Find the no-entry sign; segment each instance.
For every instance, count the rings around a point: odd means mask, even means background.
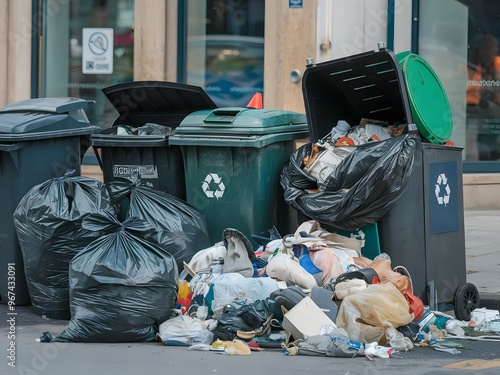
[[[113,28],[82,28],[82,74],[113,74]]]

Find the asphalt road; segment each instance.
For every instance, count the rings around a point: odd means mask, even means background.
[[[14,331],[10,328],[7,305],[0,305],[0,341],[4,353],[0,358],[0,374],[40,374],[55,375],[70,374],[75,375],[96,374],[172,374],[181,375],[186,374],[253,375],[261,373],[274,374],[378,374],[382,375],[403,373],[407,375],[420,374],[500,374],[500,342],[487,342],[467,340],[454,340],[464,346],[457,355],[439,351],[430,348],[417,347],[407,352],[396,353],[389,359],[376,358],[372,360],[362,357],[348,359],[299,355],[293,356],[285,355],[282,349],[269,349],[246,356],[232,356],[210,351],[190,351],[185,347],[164,346],[161,342],[108,344],[100,343],[40,343],[35,341],[47,330],[54,335],[61,333],[67,325],[67,321],[45,319],[32,313],[31,308],[27,306],[16,307]],[[9,340],[9,335],[13,331],[15,335],[15,340]],[[10,341],[14,341],[14,348],[10,348]],[[15,360],[15,368],[8,365]]]

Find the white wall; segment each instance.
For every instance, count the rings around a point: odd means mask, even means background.
[[[316,61],[321,62],[376,49],[378,42],[383,42],[387,45],[388,17],[388,0],[351,0],[347,2],[343,0],[318,0]],[[410,50],[411,46],[412,6],[412,0],[396,0],[394,8],[394,52]]]
[[[394,47],[393,49],[395,53],[411,50],[411,44],[412,16],[412,0],[395,0],[394,19]]]

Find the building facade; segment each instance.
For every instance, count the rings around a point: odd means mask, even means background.
[[[463,148],[465,207],[500,207],[500,54],[498,42],[500,38],[500,3],[483,0],[219,0],[2,0],[0,4],[0,68],[0,106],[32,97],[72,96],[95,100],[88,114],[90,120],[104,128],[110,125],[117,113],[102,92],[102,88],[122,82],[147,80],[181,82],[203,87],[218,106],[244,106],[257,91],[263,93],[265,108],[305,112],[301,81],[308,57],[321,62],[376,49],[379,41],[395,52],[411,51],[420,55],[433,67],[443,84],[450,102],[453,120],[452,142]]]

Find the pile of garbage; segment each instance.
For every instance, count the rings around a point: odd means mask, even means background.
[[[381,253],[371,259],[361,255],[362,241],[325,230],[316,220],[304,221],[294,233],[282,237],[273,227],[269,231],[269,237],[254,236],[260,245],[256,249],[238,229],[224,229],[220,242],[200,248],[200,237],[206,236],[204,220],[183,201],[127,181],[103,184],[87,178],[68,175],[33,188],[19,205],[15,218],[27,266],[26,270],[35,312],[50,317],[60,317],[69,308],[67,327],[57,337],[46,331],[39,342],[159,342],[164,345],[183,346],[190,350],[206,350],[233,355],[246,355],[266,349],[280,350],[288,355],[311,355],[337,357],[389,358],[394,352],[411,350],[416,346],[429,346],[439,350],[452,351],[441,344],[449,335],[464,336],[465,324],[443,314],[430,311],[412,291],[412,280],[405,267],[392,265],[389,255]],[[55,259],[59,248],[66,254],[71,247],[73,252],[61,257],[44,282],[34,277],[34,260],[39,269],[50,270],[43,258]],[[30,239],[43,231],[57,243],[72,242],[64,235],[71,235],[75,246],[54,247],[48,238],[27,250]],[[183,242],[173,241],[174,223],[185,227],[179,229],[186,237]],[[82,199],[80,189],[87,192]]]
[[[450,339],[468,338],[467,326],[472,323],[460,321],[441,312],[429,310],[418,297],[412,294],[412,279],[404,266],[392,266],[389,255],[382,253],[372,259],[368,259],[355,250],[344,247],[343,239],[352,244],[352,239],[324,230],[318,222],[311,220],[301,224],[293,234],[280,238],[271,238],[254,251],[248,239],[236,229],[228,228],[223,233],[223,241],[199,252],[185,266],[184,278],[180,278],[177,306],[177,316],[160,324],[158,338],[166,345],[185,346],[189,350],[202,350],[221,351],[231,355],[246,355],[266,349],[278,349],[289,355],[311,355],[348,358],[362,356],[369,358],[390,358],[393,353],[411,350],[416,346],[425,347],[454,354],[459,352],[457,345],[451,346]]]
[[[429,310],[413,292],[411,276],[403,265],[392,265],[390,257],[383,252],[369,258],[363,255],[363,241],[326,230],[315,219],[302,222],[292,234],[281,236],[275,228],[270,228],[268,237],[254,236],[257,248],[237,228],[224,229],[219,243],[209,244],[204,216],[182,200],[127,180],[119,180],[106,184],[68,172],[65,176],[50,180],[31,189],[21,201],[13,215],[25,263],[25,269],[34,311],[44,317],[69,320],[67,327],[56,337],[47,331],[39,340],[43,342],[159,342],[164,345],[183,346],[190,350],[206,350],[235,355],[246,355],[266,349],[277,349],[289,355],[310,355],[340,357],[390,358],[394,352],[407,351],[419,346],[455,353],[459,350],[446,344],[449,337],[460,338],[469,337],[481,327],[495,328],[494,314],[474,312],[472,322],[462,322],[442,313]]]
[[[338,241],[343,236],[325,231],[316,221],[307,221],[300,225],[294,234],[269,240],[255,251],[246,237],[236,229],[228,228],[223,233],[223,241],[199,252],[185,266],[188,276],[180,282],[177,316],[160,324],[159,336],[165,345],[183,345],[192,350],[224,350],[229,354],[246,354],[264,348],[282,348],[289,354],[324,355],[342,357],[352,357],[359,355],[387,357],[393,350],[408,350],[413,347],[412,341],[396,329],[419,320],[424,310],[420,300],[411,294],[411,281],[409,277],[392,270],[388,255],[382,254],[373,260],[363,257],[355,250],[346,248]]]

